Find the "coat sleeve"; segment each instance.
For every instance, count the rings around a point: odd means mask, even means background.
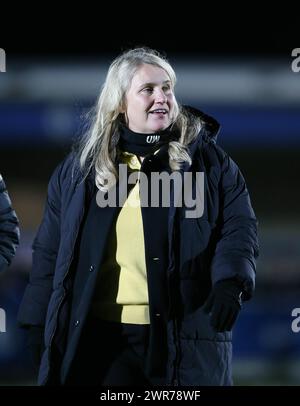
[[[18,219],[15,212],[12,208],[10,199],[3,179],[0,174],[0,272],[6,270],[8,266],[11,262],[15,254],[17,245],[19,244],[19,224]]]
[[[220,213],[219,218],[220,230],[211,269],[212,275],[212,283],[214,284],[220,280],[231,278],[236,278],[241,282],[244,289],[243,299],[246,300],[251,297],[255,287],[256,259],[258,256],[257,221],[251,204],[249,194],[243,177],[238,167],[232,159],[226,154],[222,164],[222,170],[220,188]]]
[[[40,225],[32,246],[33,250],[32,263],[32,267],[29,278],[29,282],[27,286],[19,309],[18,318],[18,322],[21,327],[38,326],[44,326],[49,301],[51,295],[57,255],[60,242],[60,226],[61,204],[61,190],[60,179],[62,164],[55,169],[49,183],[47,198],[42,221]]]

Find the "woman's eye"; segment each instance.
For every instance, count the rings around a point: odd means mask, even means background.
[[[166,86],[164,87],[163,88],[163,89],[166,93],[166,91],[170,91],[171,89],[171,87],[170,86]]]

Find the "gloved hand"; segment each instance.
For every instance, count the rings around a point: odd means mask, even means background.
[[[27,334],[27,346],[30,352],[31,358],[34,366],[37,368],[39,367],[42,355],[43,352],[45,347],[44,344],[44,328],[39,326],[32,326],[28,329]]]
[[[210,313],[210,321],[213,328],[218,332],[230,331],[234,324],[241,308],[242,302],[241,296],[243,291],[240,282],[233,278],[219,281],[214,285],[208,298],[203,307],[204,312]]]

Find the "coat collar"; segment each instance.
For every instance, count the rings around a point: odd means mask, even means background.
[[[208,142],[216,143],[220,130],[220,125],[217,120],[210,116],[206,114],[200,110],[190,106],[184,105],[183,108],[190,114],[200,118],[202,125],[202,127],[197,136],[187,147],[192,160],[194,156],[197,149],[201,148],[203,141]],[[170,169],[168,163],[169,160],[168,155],[168,144],[164,144],[159,150],[155,152],[155,156],[160,160],[162,170],[166,170]],[[92,190],[95,184],[95,171],[94,166],[87,177],[87,183],[89,183],[89,189]],[[82,174],[80,170],[78,170],[79,174],[77,178],[77,184],[82,183]],[[190,166],[188,162],[185,162],[182,167],[182,171],[187,171]]]

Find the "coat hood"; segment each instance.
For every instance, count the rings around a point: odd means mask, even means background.
[[[216,143],[217,141],[218,134],[220,129],[220,125],[217,120],[201,111],[195,108],[190,106],[184,105],[183,108],[190,114],[199,118],[201,119],[202,125],[201,135],[204,140]]]

